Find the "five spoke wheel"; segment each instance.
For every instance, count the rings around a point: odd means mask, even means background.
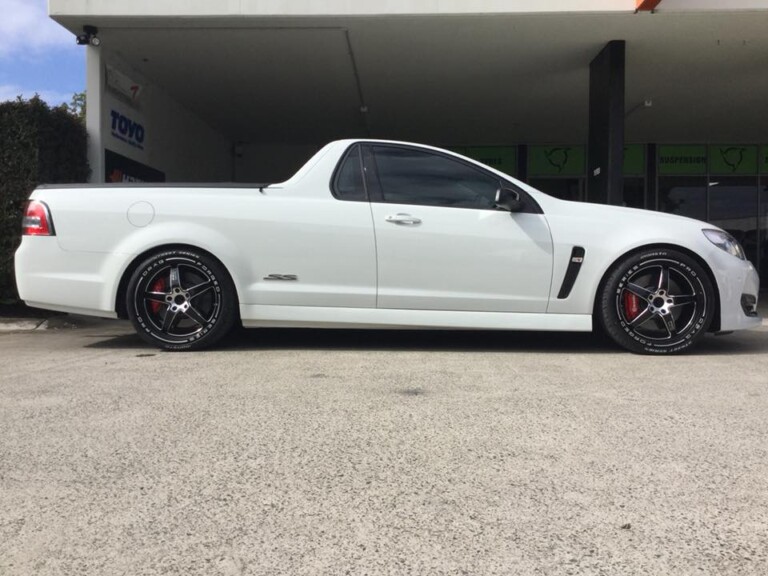
[[[129,314],[138,332],[145,340],[170,350],[200,348],[211,344],[230,329],[234,316],[234,290],[226,273],[215,260],[207,256],[183,251],[172,251],[153,256],[137,268],[129,284],[127,293]]]
[[[151,288],[144,293],[145,307],[151,310],[156,320],[161,320],[161,330],[171,335],[201,330],[211,321],[213,313],[220,305],[220,294],[215,293],[213,280],[207,275],[203,276],[199,270],[181,264],[160,269],[150,282]],[[194,281],[198,283],[187,288],[181,283],[187,284]],[[210,293],[211,298],[199,298]]]
[[[607,279],[600,300],[601,321],[608,334],[618,343],[628,349],[639,352],[679,352],[693,345],[703,334],[711,323],[714,304],[713,290],[708,276],[696,261],[685,254],[670,249],[637,254],[625,259],[617,265]]]

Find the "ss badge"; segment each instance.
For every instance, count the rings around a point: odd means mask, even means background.
[[[291,274],[270,274],[262,279],[272,281],[297,281],[299,276]]]

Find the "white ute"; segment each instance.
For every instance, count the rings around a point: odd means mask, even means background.
[[[704,222],[656,212],[558,200],[487,166],[447,151],[415,144],[369,140],[347,140],[329,143],[285,183],[265,185],[118,185],[42,186],[32,193],[24,218],[22,243],[16,254],[17,285],[22,299],[30,306],[87,315],[129,318],[144,341],[169,350],[199,349],[216,343],[238,322],[247,327],[362,327],[590,331],[596,324],[623,348],[640,353],[675,353],[691,348],[707,331],[731,331],[759,326],[757,311],[758,277],[739,244],[727,233]]]

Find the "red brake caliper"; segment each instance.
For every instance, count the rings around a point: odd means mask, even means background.
[[[165,279],[161,278],[156,280],[151,289],[152,292],[165,292]],[[153,313],[157,314],[159,311],[162,304],[159,302],[152,300],[150,303],[150,307]]]
[[[640,306],[640,300],[638,296],[628,291],[624,291],[624,307],[625,313],[627,320],[633,320],[641,313]]]

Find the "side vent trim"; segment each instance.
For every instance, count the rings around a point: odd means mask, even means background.
[[[578,276],[581,267],[584,260],[585,253],[585,249],[579,246],[575,246],[572,251],[569,263],[559,292],[557,298],[560,299],[566,299],[570,294]]]

